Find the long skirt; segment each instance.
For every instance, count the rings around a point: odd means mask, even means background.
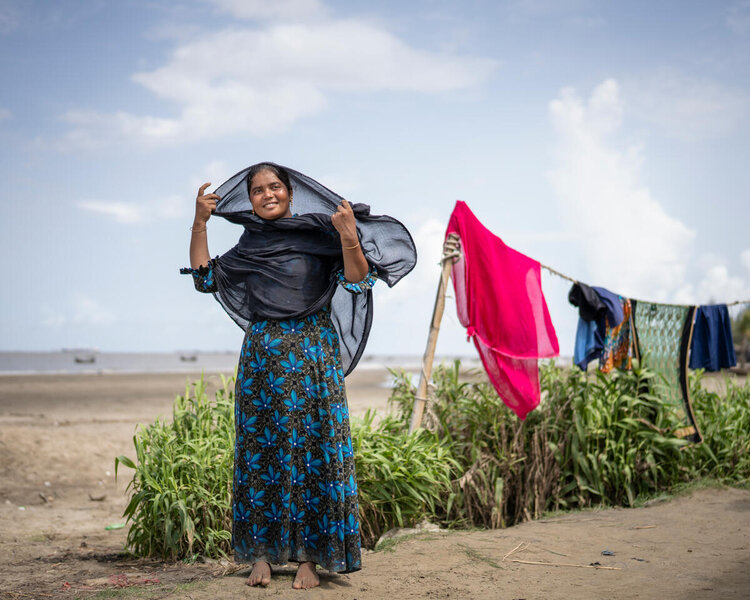
[[[302,319],[255,321],[248,326],[241,352],[237,376],[235,413],[236,437],[234,461],[232,548],[237,562],[265,561],[272,564],[311,561],[333,572],[349,572],[361,569],[361,552],[356,478],[338,337],[330,318],[330,309],[326,307],[317,313]]]

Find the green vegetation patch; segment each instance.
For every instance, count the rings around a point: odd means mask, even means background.
[[[682,425],[669,403],[651,392],[657,375],[641,364],[629,372],[588,374],[543,363],[540,369],[542,403],[522,422],[508,409],[479,372],[460,377],[460,362],[434,370],[434,393],[426,411],[424,428],[410,435],[408,430],[415,390],[408,376],[395,372],[390,414],[378,420],[373,412],[352,421],[363,544],[372,548],[384,532],[395,527],[412,527],[424,518],[445,527],[506,527],[556,511],[606,506],[636,506],[707,479],[721,485],[750,485],[750,383],[739,385],[728,379],[724,396],[703,389],[700,370],[690,374],[693,409],[706,441],[691,446],[673,434]],[[136,556],[154,556],[172,560],[227,556],[231,551],[231,488],[234,445],[234,379],[225,379],[214,400],[207,397],[203,380],[193,383],[175,400],[172,423],[162,420],[138,429],[134,437],[135,461],[120,455],[115,464],[135,469],[128,487],[131,497],[125,513],[129,527],[127,546]]]

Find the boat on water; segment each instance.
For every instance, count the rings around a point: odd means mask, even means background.
[[[78,364],[92,364],[96,362],[96,358],[99,351],[94,348],[63,348],[62,353],[72,354],[74,362]]]

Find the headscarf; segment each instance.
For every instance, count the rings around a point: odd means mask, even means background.
[[[252,166],[239,172],[218,187],[215,193],[221,197],[213,214],[245,227],[238,244],[214,261],[214,271],[217,287],[216,298],[233,320],[245,331],[250,322],[263,318],[278,319],[301,318],[315,313],[330,303],[332,321],[339,336],[343,371],[346,375],[355,367],[364,350],[372,322],[373,303],[371,290],[361,294],[351,294],[337,284],[337,272],[344,268],[340,238],[330,219],[343,198],[310,177],[284,166],[292,183],[294,217],[266,221],[253,213],[246,180]],[[412,270],[416,263],[416,249],[410,234],[400,222],[390,216],[372,215],[366,204],[352,204],[361,248],[368,263],[390,288]]]

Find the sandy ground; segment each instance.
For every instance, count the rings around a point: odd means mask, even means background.
[[[362,572],[339,576],[321,575],[322,588],[304,593],[290,590],[294,569],[279,569],[268,589],[251,589],[243,584],[249,569],[219,562],[190,565],[126,560],[122,553],[126,530],[106,531],[105,525],[122,522],[128,471],[115,482],[113,458],[119,454],[132,455],[132,438],[136,425],[170,413],[174,395],[184,390],[186,375],[61,375],[0,377],[0,598],[51,598],[120,597],[119,589],[130,598],[209,599],[293,597],[342,599],[407,598],[501,598],[506,599],[744,598],[750,598],[750,490],[704,489],[687,496],[637,509],[606,510],[564,515],[503,530],[424,534],[404,539],[389,551],[365,552]],[[389,390],[382,386],[388,375],[379,369],[358,370],[346,381],[352,414],[361,414],[370,406],[384,411]]]

